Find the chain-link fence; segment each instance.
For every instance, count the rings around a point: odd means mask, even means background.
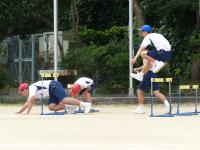
[[[32,35],[24,38],[20,38],[19,36],[10,37],[7,39],[8,53],[8,60],[7,67],[11,76],[13,80],[17,83],[27,82],[32,83],[38,80],[39,79],[38,72],[40,70],[53,70],[54,59],[53,40],[53,34],[52,32],[48,32],[48,33]],[[63,32],[59,32],[58,47],[58,69],[60,69],[61,55],[64,55],[67,51],[71,45],[75,46],[73,44],[77,42],[73,40],[73,35],[69,33]]]

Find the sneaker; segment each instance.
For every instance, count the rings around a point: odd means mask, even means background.
[[[139,73],[136,74],[132,73],[130,75],[131,77],[137,79],[135,80],[142,81],[143,80],[143,76]]]
[[[159,72],[165,65],[166,64],[162,61],[155,61],[154,66],[155,64],[155,66],[152,71],[155,73]]]
[[[72,105],[66,105],[65,108],[66,114],[74,114],[76,109],[76,106]]]
[[[133,111],[133,113],[140,114],[144,114],[145,112],[143,108],[139,107],[137,107],[137,109]]]
[[[83,109],[85,114],[89,113],[91,108],[91,103],[85,102],[84,101]]]

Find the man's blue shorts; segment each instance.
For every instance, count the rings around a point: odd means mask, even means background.
[[[67,94],[62,84],[58,81],[51,81],[50,85],[49,86],[49,95],[50,95],[49,99],[48,104],[55,103],[53,104],[57,104],[61,101],[66,97],[68,97],[68,92]]]
[[[90,93],[92,96],[94,89],[94,83],[90,85],[90,91],[87,93]],[[79,92],[79,95],[82,95],[83,93],[86,89],[86,88],[82,90]]]
[[[159,50],[160,51],[154,50],[148,50],[147,55],[151,57],[156,60],[160,61],[167,62],[171,59],[171,54],[172,56],[171,51]]]
[[[149,85],[150,87],[151,83],[151,78],[156,78],[157,76],[157,74],[152,72],[153,71],[149,71],[144,75],[143,80],[144,81],[141,81],[139,85],[139,89],[143,91],[144,92],[146,92]],[[155,91],[159,89],[159,84],[157,83],[153,83],[153,91]]]

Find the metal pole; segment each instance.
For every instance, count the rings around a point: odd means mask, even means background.
[[[58,17],[57,18],[58,10],[58,4],[57,0],[54,0],[54,72],[56,75],[57,71],[57,47],[58,49],[57,45],[58,33],[58,19],[57,21]],[[54,79],[57,80],[57,78],[55,75]]]
[[[30,36],[32,37],[31,40],[31,44],[32,54],[32,58],[31,71],[31,82],[32,84],[35,80],[35,36],[34,35]]]
[[[151,78],[151,112],[150,117],[151,117],[155,116],[153,114],[153,108],[154,102],[154,98],[153,95],[154,97],[153,92],[153,83],[152,79],[154,78]]]
[[[21,41],[20,37],[18,37],[19,47],[19,83],[22,83],[22,78],[23,80],[22,73],[22,64],[23,66],[22,57],[22,39]]]
[[[131,76],[130,75],[132,73],[132,69],[133,65],[131,64],[131,60],[134,55],[133,42],[133,0],[129,0],[129,92],[129,96],[133,96],[134,94],[133,84],[133,80]]]

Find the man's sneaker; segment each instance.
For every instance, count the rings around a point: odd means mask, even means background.
[[[66,114],[74,114],[76,109],[76,106],[72,105],[66,105],[65,108]]]
[[[135,80],[142,81],[143,80],[143,76],[139,73],[136,74],[132,73],[130,75],[131,77],[137,79]]]
[[[166,64],[162,61],[155,61],[154,66],[155,64],[155,66],[152,71],[155,73],[159,72]]]
[[[145,112],[143,108],[139,107],[137,107],[137,109],[133,111],[133,113],[140,114],[144,114]]]
[[[91,103],[88,102],[84,102],[83,109],[85,114],[89,113],[91,108]]]

